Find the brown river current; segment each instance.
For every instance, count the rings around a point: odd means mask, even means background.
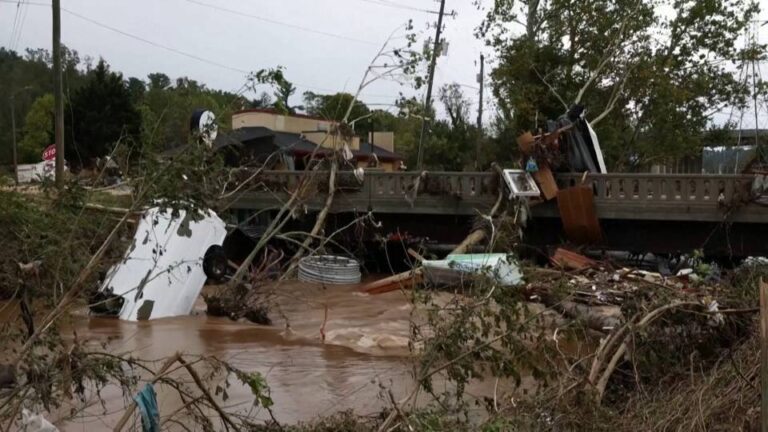
[[[405,294],[398,291],[372,296],[358,292],[357,286],[329,287],[292,282],[282,285],[276,307],[269,313],[275,324],[270,327],[206,316],[204,302],[199,298],[194,313],[190,316],[141,322],[126,322],[115,319],[90,317],[85,310],[78,310],[65,332],[75,331],[79,339],[106,345],[108,352],[127,353],[142,359],[161,359],[178,352],[195,355],[213,355],[247,371],[257,371],[266,377],[274,402],[273,413],[278,421],[287,424],[310,420],[349,409],[363,415],[376,413],[390,405],[381,387],[390,388],[398,400],[413,389],[412,371],[414,362],[408,350],[409,324],[413,308]],[[116,385],[102,391],[103,405],[94,399],[84,411],[65,424],[56,412],[47,416],[65,431],[88,431],[111,430],[130,401]],[[227,400],[221,403],[229,409],[267,420],[267,413],[251,407],[252,398],[247,388],[232,383]],[[182,404],[176,392],[157,386],[161,417],[178,409]],[[491,396],[495,383],[475,383],[468,388],[469,397]],[[438,392],[445,385],[437,382],[435,387]],[[326,334],[323,344],[321,330]]]

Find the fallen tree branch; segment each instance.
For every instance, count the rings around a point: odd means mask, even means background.
[[[171,366],[181,359],[181,354],[178,352],[166,360],[161,367],[155,374],[151,381],[153,383],[157,382]],[[138,404],[133,399],[130,407],[125,412],[113,429],[113,432],[120,432],[125,426],[132,416]]]
[[[478,228],[470,233],[450,254],[459,254],[466,253],[470,248],[486,239],[487,233],[484,228]],[[496,216],[502,206],[505,195],[505,190],[503,176],[501,169],[498,165],[494,163],[493,166],[499,176],[498,196],[495,203],[491,209],[487,217],[491,219]]]
[[[608,381],[615,370],[619,362],[626,352],[629,345],[629,340],[631,332],[622,338],[622,343],[616,351],[609,362],[596,385],[596,401],[600,403],[604,394]],[[701,306],[701,303],[693,302],[678,301],[659,307],[645,315],[637,324],[633,326],[628,324],[630,329],[639,330],[645,327],[654,321],[667,311],[684,307],[693,306]],[[601,365],[599,364],[593,365],[593,369],[597,366],[598,371]],[[598,358],[594,359],[597,363]]]
[[[213,408],[221,416],[222,420],[236,431],[240,431],[240,428],[233,422],[229,416],[218,404],[205,386],[200,377],[193,367],[184,360],[183,357],[179,357],[178,362],[187,370],[197,386]]]
[[[336,175],[338,167],[336,160],[333,160],[331,164],[331,168],[328,182],[329,190],[324,206],[318,216],[315,224],[309,234],[304,241],[291,260],[291,265],[287,273],[290,273],[297,266],[299,261],[303,255],[306,248],[308,248],[314,237],[318,235],[325,225],[325,221],[328,215],[334,199],[336,187]]]

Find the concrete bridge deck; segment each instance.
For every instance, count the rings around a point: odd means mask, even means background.
[[[749,202],[753,175],[701,175],[623,174],[588,174],[584,182],[594,187],[596,212],[600,219],[620,220],[722,222],[727,218],[728,222],[747,223],[768,223],[768,208]],[[362,186],[349,171],[338,174],[340,189],[336,194],[331,213],[366,212],[370,210],[380,214],[442,215],[471,216],[487,212],[496,200],[499,186],[498,176],[491,172],[429,172],[421,178],[419,172],[366,172]],[[315,172],[265,171],[258,176],[257,181],[261,186],[252,191],[243,193],[232,203],[231,208],[249,211],[257,211],[280,208],[296,188],[303,187],[302,202],[310,212],[320,210],[326,201],[328,172]],[[556,202],[552,201],[532,207],[533,216],[539,218],[559,218]],[[561,188],[581,183],[582,174],[561,174],[556,177]]]

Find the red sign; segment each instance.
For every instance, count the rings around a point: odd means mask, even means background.
[[[52,144],[47,147],[43,152],[42,156],[44,161],[48,161],[55,160],[56,154],[56,148],[55,144]]]

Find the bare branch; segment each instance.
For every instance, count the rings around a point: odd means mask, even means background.
[[[555,90],[538,71],[535,66],[532,66],[533,71],[534,71],[541,81],[547,86],[550,91],[561,103],[566,111],[568,110],[568,106],[563,99]]]

